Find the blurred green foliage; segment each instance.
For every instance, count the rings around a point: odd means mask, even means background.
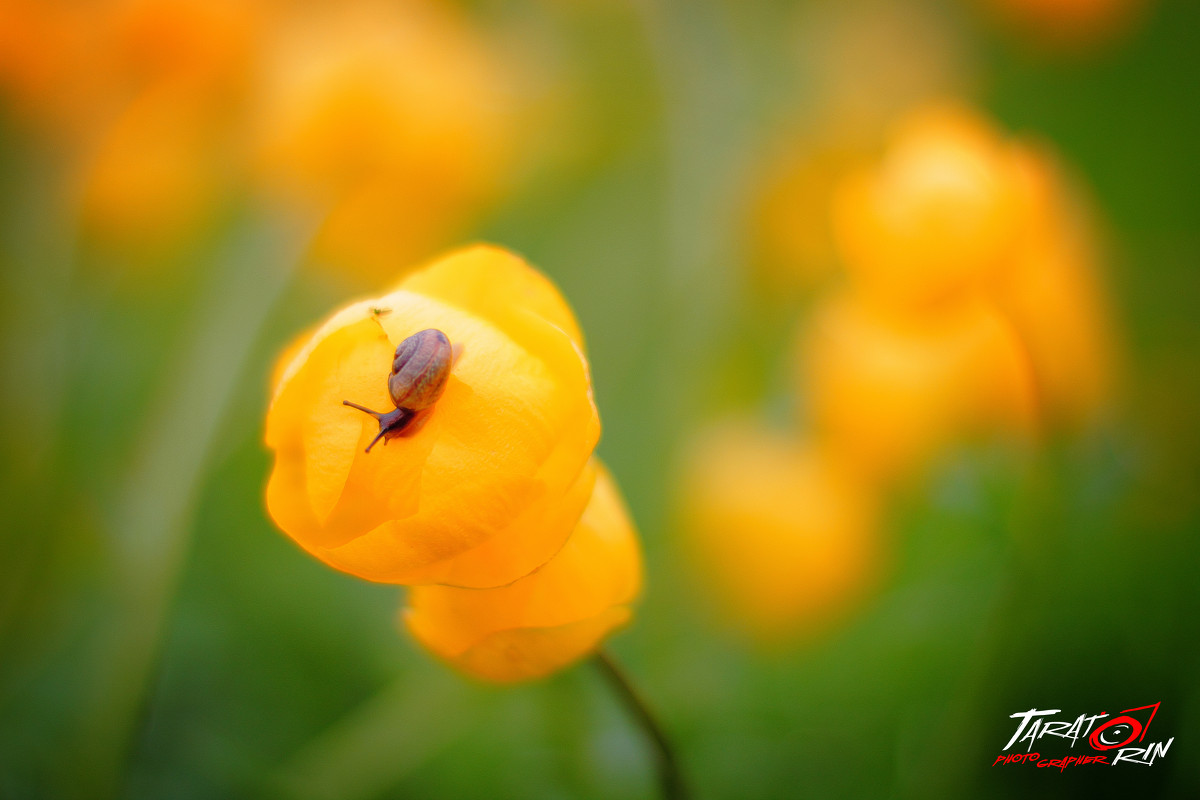
[[[878,593],[838,629],[778,652],[762,653],[712,622],[712,603],[681,557],[672,498],[680,443],[714,412],[753,397],[772,408],[787,329],[746,290],[736,182],[765,129],[804,82],[784,73],[793,4],[706,2],[471,3],[482,19],[532,18],[571,62],[592,140],[586,156],[556,169],[474,231],[520,252],[558,281],[587,334],[604,434],[599,450],[624,488],[648,550],[648,589],[637,621],[611,644],[672,733],[698,798],[1188,796],[1200,794],[1199,540],[1200,274],[1200,51],[1200,5],[1163,0],[1138,27],[1096,53],[1075,56],[1034,51],[949,2],[939,8],[959,25],[980,70],[979,101],[1006,126],[1050,139],[1091,187],[1111,229],[1111,280],[1129,353],[1122,414],[1112,428],[1082,441],[1060,441],[1032,458],[989,448],[962,453],[923,489],[896,498],[888,518],[894,563]],[[360,288],[308,274],[292,284],[266,321],[203,460],[204,477],[188,513],[189,543],[116,784],[118,796],[133,798],[629,798],[653,796],[650,762],[636,732],[586,664],[537,685],[499,689],[476,686],[434,663],[395,628],[398,590],[342,576],[307,557],[270,525],[261,496],[270,461],[260,442],[270,363],[285,342]],[[106,720],[88,719],[98,674],[96,629],[124,622],[109,532],[141,430],[193,320],[229,252],[221,231],[186,256],[173,279],[122,270],[108,253],[73,247],[69,223],[47,208],[44,152],[8,125],[1,153],[3,389],[0,563],[0,798],[102,797],[107,783],[88,766]],[[1009,714],[1032,707],[1094,712],[1162,701],[1157,731],[1177,738],[1169,755],[1151,769],[1049,771],[989,766],[1012,731]],[[712,354],[741,358],[738,385],[723,384]]]

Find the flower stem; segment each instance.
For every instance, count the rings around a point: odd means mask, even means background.
[[[644,734],[654,746],[655,759],[662,795],[667,800],[686,800],[689,795],[672,746],[664,731],[620,667],[604,650],[598,650],[593,659],[597,668],[612,687]]]

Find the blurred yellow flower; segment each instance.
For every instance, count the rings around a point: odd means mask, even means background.
[[[234,179],[227,131],[211,105],[171,84],[146,92],[128,104],[91,147],[78,177],[81,221],[87,230],[102,240],[122,246],[126,251],[159,249],[189,237],[211,218],[222,194],[229,191]]]
[[[807,401],[815,437],[868,477],[889,481],[920,469],[947,447],[966,436],[996,429],[1032,433],[1037,410],[1029,358],[1009,322],[986,302],[972,300],[920,315],[889,313],[851,293],[828,297],[799,335],[800,393]]]
[[[86,2],[0,0],[0,89],[18,113],[59,137],[70,148],[71,185],[90,233],[134,251],[180,242],[212,219],[217,203],[251,187],[269,214],[296,214],[320,224],[315,260],[375,280],[392,276],[396,265],[428,258],[502,194],[515,175],[519,108],[514,70],[451,4],[429,1],[292,4],[260,0],[93,0]]]
[[[922,4],[899,4],[885,0],[843,0],[843,2],[797,5],[796,28],[798,36],[790,50],[797,56],[797,70],[803,77],[803,98],[791,112],[793,118],[763,148],[749,176],[747,233],[757,279],[770,292],[810,289],[828,274],[835,263],[829,207],[834,189],[847,170],[877,151],[888,121],[915,104],[954,93],[970,80],[972,69],[959,37],[945,16]]]
[[[704,576],[716,590],[721,608],[735,625],[768,643],[818,629],[839,618],[871,585],[877,573],[881,554],[875,496],[819,450],[743,422],[706,431],[690,454],[683,487],[684,519],[690,547]]]
[[[309,552],[334,567],[371,580],[407,584],[440,583],[477,588],[503,586],[537,569],[561,548],[591,495],[594,473],[587,463],[600,432],[580,333],[571,311],[552,284],[518,257],[495,247],[477,246],[445,256],[408,277],[391,293],[341,309],[320,327],[280,370],[266,424],[266,441],[276,457],[267,492],[268,509],[278,525]],[[430,327],[442,330],[461,351],[433,413],[419,431],[364,453],[379,429],[374,419],[342,404],[345,399],[376,409],[391,409],[387,381],[395,347],[413,333]]]
[[[410,631],[428,649],[463,672],[489,681],[509,682],[542,677],[592,652],[603,638],[630,619],[630,604],[640,591],[642,576],[641,555],[637,537],[613,480],[602,465],[594,465],[597,476],[591,498],[569,540],[551,560],[535,572],[505,587],[477,590],[440,586],[422,586],[409,589],[408,605],[402,616]]]
[[[256,100],[253,127],[255,173],[270,201],[300,207],[324,221],[316,246],[316,258],[375,277],[393,274],[395,266],[425,257],[470,221],[502,188],[510,173],[516,133],[511,83],[504,64],[490,53],[486,41],[446,5],[409,0],[397,3],[365,3],[296,13],[270,43]]]
[[[860,292],[883,298],[888,304],[916,306],[941,301],[974,287],[1014,255],[1020,238],[1037,217],[1021,149],[1001,139],[985,120],[962,108],[940,106],[924,108],[904,119],[893,134],[882,162],[875,168],[859,170],[846,177],[836,193],[833,210],[835,237],[846,267]]]
[[[21,0],[7,0],[0,9],[0,78],[18,113],[65,150],[61,160],[73,168],[68,180],[72,196],[79,201],[82,221],[89,233],[129,251],[153,250],[180,241],[209,220],[221,195],[231,191],[241,164],[241,105],[264,22],[263,3],[231,0],[95,0],[91,2],[30,4]]]
[[[839,131],[874,138],[894,116],[933,98],[959,94],[970,87],[975,70],[972,53],[952,18],[937,6],[921,2],[896,3],[892,0],[841,0],[835,3],[796,4],[796,38],[790,50],[805,78],[805,96],[815,97],[814,119]]]
[[[830,301],[805,344],[812,413],[819,431],[886,476],[922,464],[943,447],[977,429],[1023,431],[1051,423],[1077,424],[1094,419],[1112,394],[1113,335],[1097,265],[1093,231],[1083,218],[1084,207],[1048,153],[1029,142],[1004,139],[985,119],[963,108],[940,106],[919,109],[900,123],[879,166],[851,173],[839,189],[834,208],[836,239],[852,283],[848,296]]]
[[[1029,245],[999,279],[991,295],[1022,341],[1031,361],[1041,413],[1049,423],[1070,427],[1085,427],[1101,418],[1112,402],[1116,383],[1116,338],[1106,296],[1090,249],[1076,242],[1064,241],[1061,236],[1056,240],[1039,240]]]
[[[831,272],[836,262],[830,227],[829,202],[834,187],[845,172],[864,155],[866,147],[840,137],[817,141],[797,138],[780,147],[763,161],[754,179],[748,206],[748,233],[753,250],[752,259],[758,280],[766,290],[793,294],[792,290],[810,288]]]

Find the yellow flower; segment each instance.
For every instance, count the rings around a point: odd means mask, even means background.
[[[876,504],[870,492],[818,451],[743,422],[709,431],[691,454],[684,486],[685,521],[690,547],[705,576],[715,589],[722,609],[734,624],[767,643],[817,629],[832,622],[869,588],[880,564]]]
[[[505,66],[490,53],[485,39],[447,6],[424,2],[362,4],[297,13],[280,29],[266,54],[253,125],[255,176],[272,202],[302,203],[323,222],[316,244],[317,258],[373,276],[390,275],[397,265],[425,257],[464,227],[502,188],[508,174],[515,137],[511,89]]]
[[[276,457],[267,492],[268,509],[278,525],[309,552],[335,567],[370,580],[409,584],[439,583],[478,588],[506,585],[540,567],[562,547],[591,495],[594,475],[587,462],[600,432],[581,335],[570,310],[552,284],[518,257],[495,247],[477,246],[448,255],[406,278],[394,292],[341,309],[320,327],[280,370],[266,424],[266,441]],[[392,409],[387,384],[395,347],[411,335],[426,328],[439,328],[460,351],[441,397],[421,429],[363,452],[379,430],[374,419],[341,403],[347,400],[384,411]]]
[[[1111,393],[1113,344],[1090,228],[1082,218],[1082,206],[1049,155],[1028,143],[1004,140],[985,120],[962,109],[940,107],[917,110],[900,126],[879,166],[850,175],[839,189],[834,211],[838,241],[856,298],[831,302],[822,331],[811,334],[810,363],[814,413],[822,430],[887,472],[917,463],[980,423],[1022,429],[1033,423],[1085,422],[1095,417]]]
[[[906,117],[895,133],[881,163],[874,169],[863,169],[848,176],[836,192],[833,209],[835,238],[847,269],[860,290],[892,305],[918,305],[941,301],[976,286],[1014,254],[1018,241],[1037,217],[1023,150],[1001,139],[985,121],[963,109],[933,106]]]
[[[757,278],[766,290],[791,294],[791,290],[812,288],[830,272],[835,260],[828,209],[833,188],[849,167],[861,158],[865,145],[846,136],[830,136],[824,139],[808,140],[797,137],[771,154],[757,170],[750,200],[747,224]]]
[[[791,48],[806,79],[804,99],[793,107],[796,118],[783,126],[761,150],[763,157],[750,174],[747,230],[756,277],[768,291],[808,290],[827,276],[835,262],[830,200],[843,175],[878,149],[888,121],[919,102],[951,93],[970,80],[971,68],[959,41],[960,36],[944,15],[922,5],[879,0],[797,5],[799,38]]]
[[[213,217],[218,201],[234,182],[229,163],[228,137],[221,116],[211,105],[173,84],[148,91],[129,104],[102,134],[87,157],[79,177],[82,220],[88,230],[102,240],[131,249],[153,251],[190,238]]]
[[[1009,322],[990,305],[977,299],[921,315],[889,314],[852,293],[830,297],[800,335],[801,393],[806,396],[816,437],[868,476],[888,480],[917,471],[948,447],[968,435],[1001,428],[1026,434],[1032,430],[1037,410],[1029,357]]]
[[[999,308],[1020,337],[1028,353],[1035,378],[1040,410],[1049,421],[1079,428],[1097,420],[1110,403],[1116,381],[1115,337],[1105,291],[1090,248],[1059,238],[1033,241],[998,280],[992,294]]]
[[[490,681],[509,682],[542,677],[592,652],[604,637],[627,622],[631,614],[629,605],[640,591],[642,566],[638,540],[615,485],[605,468],[597,463],[595,489],[571,537],[558,554],[533,574],[501,588],[475,590],[441,586],[422,586],[409,589],[408,606],[401,615],[413,635],[431,651],[465,673]]]

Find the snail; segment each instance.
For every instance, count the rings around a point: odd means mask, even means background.
[[[445,389],[458,349],[453,347],[445,333],[433,328],[420,331],[406,338],[396,348],[388,381],[389,397],[396,408],[389,412],[377,412],[349,401],[342,404],[369,414],[379,422],[380,431],[366,448],[367,454],[381,438],[386,441],[398,437],[415,435],[424,424]]]

